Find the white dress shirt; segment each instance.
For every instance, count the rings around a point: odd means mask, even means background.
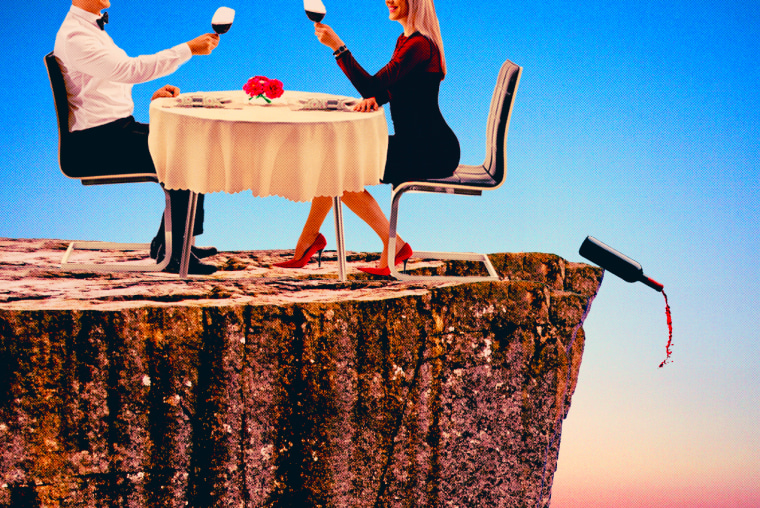
[[[96,24],[99,16],[72,5],[56,36],[54,54],[62,68],[67,89],[69,102],[69,131],[76,131],[94,127],[133,115],[132,86],[171,74],[192,56],[189,46],[184,43],[152,55],[130,57],[114,43],[110,36]]]

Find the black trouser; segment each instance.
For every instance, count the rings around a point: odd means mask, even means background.
[[[149,125],[138,122],[131,116],[104,125],[68,134],[61,147],[61,164],[67,175],[78,178],[92,176],[118,174],[155,173],[155,167],[148,148],[148,139]],[[190,191],[180,190],[169,190],[171,205],[172,237],[172,257],[180,258],[182,247]],[[203,195],[199,195],[194,232],[194,237],[203,233]],[[160,243],[164,242],[164,225],[163,214],[156,238]]]

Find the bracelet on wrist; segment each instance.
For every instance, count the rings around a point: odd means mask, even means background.
[[[343,45],[333,52],[333,54],[336,58],[348,51],[346,45]]]

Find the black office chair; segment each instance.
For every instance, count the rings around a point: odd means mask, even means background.
[[[109,174],[101,176],[88,176],[84,177],[74,176],[77,171],[71,171],[70,152],[72,148],[68,140],[70,136],[68,125],[68,97],[63,74],[56,58],[52,52],[45,56],[45,62],[53,94],[58,125],[59,139],[59,167],[66,177],[80,181],[84,185],[96,185],[152,182],[159,183],[155,173],[122,174]],[[71,241],[61,261],[61,269],[76,271],[111,272],[148,271],[162,271],[168,264],[171,257],[172,235],[169,193],[164,188],[165,198],[165,209],[164,213],[166,253],[161,263],[131,262],[105,263],[75,263],[67,261],[75,248],[86,250],[114,250],[127,251],[150,250],[150,243],[122,243],[91,241]]]
[[[392,191],[388,256],[388,263],[392,276],[402,280],[444,280],[469,281],[500,280],[486,254],[470,253],[415,251],[414,257],[426,259],[459,260],[482,262],[488,271],[489,276],[418,276],[400,273],[394,265],[396,235],[400,200],[403,194],[410,192],[438,193],[477,196],[482,195],[482,191],[496,189],[503,184],[506,176],[507,156],[507,137],[512,108],[522,71],[521,67],[508,60],[501,67],[491,103],[486,136],[486,154],[484,163],[479,166],[459,165],[453,176],[441,179],[403,182]]]

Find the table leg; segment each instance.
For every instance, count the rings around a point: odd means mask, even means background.
[[[333,207],[336,231],[337,251],[337,256],[339,268],[339,277],[340,281],[345,281],[347,270],[345,247],[343,231],[342,204],[340,197],[333,197]]]
[[[188,201],[188,207],[184,235],[179,274],[180,278],[186,278],[188,275],[192,244],[193,244],[193,235],[196,212],[197,209],[198,193],[191,191]]]

